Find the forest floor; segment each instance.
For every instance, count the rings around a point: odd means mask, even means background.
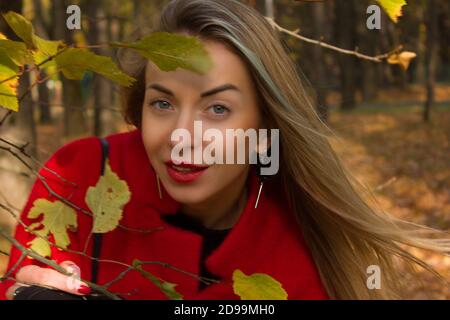
[[[356,177],[360,181],[372,188],[381,207],[397,217],[450,232],[450,104],[440,103],[438,107],[432,111],[430,124],[422,123],[420,105],[408,104],[407,106],[393,107],[364,106],[353,111],[344,113],[332,111],[330,115],[330,125],[340,139],[332,139],[333,147],[341,156],[345,164]],[[13,207],[20,208],[24,205],[33,180],[21,174],[26,169],[20,165],[11,165],[17,161],[3,155],[0,159],[0,200],[3,204],[6,196]],[[427,273],[421,271],[421,279],[408,279],[411,299],[450,299],[450,290]],[[45,161],[58,147],[67,142],[62,136],[62,128],[53,126],[38,126],[38,144],[41,161]],[[450,279],[450,258],[423,251],[411,250],[411,252],[421,257]],[[13,229],[13,219],[5,217],[6,212],[0,211],[0,225]],[[0,254],[0,276],[4,272],[7,260],[4,255]],[[127,129],[126,125],[120,124],[114,128],[110,127],[110,131],[122,131]],[[0,250],[8,251],[8,245],[0,240]],[[59,120],[55,123],[63,123]]]
[[[333,147],[341,156],[344,163],[360,182],[364,183],[372,189],[381,208],[399,218],[449,232],[450,227],[450,105],[434,110],[429,125],[421,121],[421,109],[417,107],[382,109],[384,108],[361,108],[353,112],[346,113],[332,112],[330,118],[330,126],[337,134],[338,138],[333,139]],[[410,298],[415,299],[450,299],[450,288],[425,271],[420,270],[421,279],[407,279]],[[450,280],[450,258],[424,251],[409,249],[410,252],[422,258]]]

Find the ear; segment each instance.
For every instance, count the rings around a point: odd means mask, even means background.
[[[262,129],[258,129],[258,142],[255,147],[255,152],[261,155],[262,154],[266,154],[269,149],[270,149],[271,145],[270,133],[270,129],[264,129],[266,128]]]
[[[259,120],[258,133],[258,141],[254,151],[258,154],[266,154],[269,149],[270,149],[271,145],[271,139],[270,130],[271,132],[270,126],[267,120],[264,116],[261,115]]]

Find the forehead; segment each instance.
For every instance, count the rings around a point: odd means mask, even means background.
[[[168,72],[161,71],[155,64],[149,61],[146,70],[146,83],[163,82],[169,84],[184,84],[182,85],[198,88],[208,88],[216,84],[230,83],[241,87],[242,89],[251,88],[251,77],[243,60],[227,46],[219,42],[215,41],[201,40],[209,54],[212,60],[213,64],[212,68],[205,74],[200,74],[187,70],[179,68],[177,70]]]

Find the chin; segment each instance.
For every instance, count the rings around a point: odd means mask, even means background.
[[[179,186],[171,186],[165,189],[173,199],[178,202],[184,204],[196,204],[201,203],[208,199],[211,195],[211,189],[206,186],[183,185]]]

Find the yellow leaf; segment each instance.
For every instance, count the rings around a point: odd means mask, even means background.
[[[237,269],[233,272],[233,289],[235,293],[240,296],[241,300],[287,300],[288,295],[279,282],[269,275],[261,273],[255,273],[249,276],[245,275],[241,270]]]
[[[18,79],[17,74],[19,70],[17,66],[3,50],[0,50],[0,106],[11,110],[17,112],[18,110],[17,88],[18,84]]]
[[[0,32],[0,39],[2,39],[6,40],[7,38],[4,34]]]
[[[52,202],[46,199],[42,198],[34,201],[33,205],[28,214],[28,218],[35,219],[42,215],[43,215],[42,220],[29,226],[29,229],[44,237],[49,235],[51,233],[53,236],[55,244],[63,248],[67,248],[70,244],[70,239],[66,229],[70,228],[72,230],[77,229],[77,216],[75,210],[59,200]],[[42,245],[39,240],[35,240],[34,244],[42,249]],[[36,229],[43,227],[37,231]]]
[[[31,241],[27,243],[30,249],[34,251],[43,257],[50,257],[51,255],[51,249],[49,244],[46,240],[39,237],[36,237]]]
[[[402,14],[402,7],[407,4],[406,0],[377,0],[377,2],[381,5],[392,21],[396,23],[398,19]]]
[[[19,108],[17,96],[17,89],[18,82],[17,78],[15,79],[9,80],[0,84],[0,106],[13,111],[17,112]]]
[[[33,63],[33,59],[26,46],[23,42],[14,41],[5,39],[0,39],[0,50],[4,52],[16,65],[21,66],[25,64],[29,64]]]
[[[88,206],[93,213],[94,217],[93,233],[105,233],[113,230],[118,226],[119,222],[122,218],[123,211],[123,207],[130,201],[131,193],[127,184],[125,181],[120,179],[116,173],[112,171],[107,159],[105,166],[105,174],[100,177],[95,187],[89,187],[87,191],[85,200]]]
[[[416,53],[407,51],[403,51],[403,52],[391,54],[386,61],[390,64],[398,64],[405,70],[407,70],[412,59],[416,58]]]

